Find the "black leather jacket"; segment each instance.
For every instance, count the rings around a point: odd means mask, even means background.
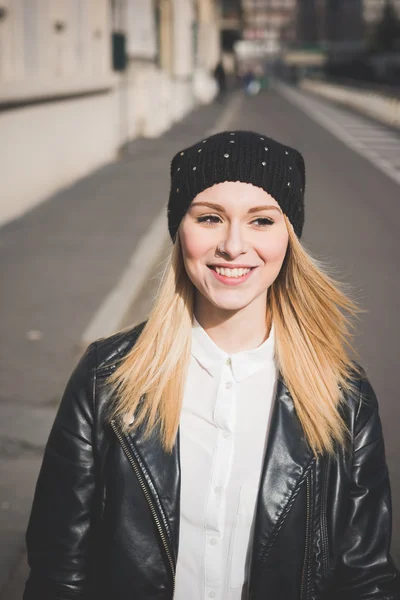
[[[49,437],[37,485],[27,533],[28,558],[31,569],[23,600],[62,600],[66,599],[105,600],[173,600],[174,575],[178,549],[180,476],[179,461],[179,437],[172,454],[165,454],[155,435],[145,441],[139,431],[122,437],[116,424],[107,424],[105,412],[111,393],[105,382],[117,360],[132,347],[143,324],[134,330],[92,344],[71,376]],[[257,505],[255,534],[252,546],[249,600],[399,600],[399,575],[389,554],[391,523],[390,489],[377,402],[367,378],[357,382],[360,398],[348,398],[345,417],[353,436],[352,451],[339,450],[337,460],[314,456],[306,442],[287,387],[279,380]]]

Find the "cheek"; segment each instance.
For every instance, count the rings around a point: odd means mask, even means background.
[[[190,231],[186,234],[181,235],[181,243],[183,256],[186,267],[195,270],[197,262],[206,262],[206,257],[210,249],[210,244],[205,242],[204,236],[200,236],[190,235]]]
[[[270,263],[279,263],[283,262],[286,252],[288,244],[288,235],[280,235],[278,236],[271,236],[266,243],[260,250],[260,254],[267,264]]]
[[[203,241],[203,244],[200,239],[195,240],[194,235],[191,239],[190,236],[185,242],[184,250],[185,256],[188,260],[194,260],[199,259],[204,256],[206,252],[206,248]]]

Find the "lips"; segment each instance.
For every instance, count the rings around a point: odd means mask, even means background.
[[[219,274],[228,277],[239,277],[244,275],[251,271],[251,267],[247,267],[243,268],[239,267],[225,267],[213,266],[212,269],[213,270]]]
[[[236,268],[232,268],[222,267],[211,265],[207,265],[213,274],[216,279],[226,285],[234,286],[242,283],[248,279],[256,267]]]
[[[211,269],[219,268],[223,268],[230,269],[239,268],[248,269],[248,268],[252,269],[256,268],[256,267],[248,265],[238,264],[215,264],[213,265],[211,264],[206,265]]]

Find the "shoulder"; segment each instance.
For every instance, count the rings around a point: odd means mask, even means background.
[[[132,349],[146,325],[146,321],[144,321],[139,324],[129,329],[125,329],[106,338],[98,339],[89,346],[88,351],[94,350],[96,357],[96,365],[97,371],[108,371],[122,358]]]
[[[129,329],[126,329],[106,338],[101,338],[91,343],[83,354],[72,373],[66,388],[84,389],[88,392],[95,387],[96,378],[111,374],[117,364],[130,350],[134,345],[139,337],[147,321],[145,321]]]
[[[111,372],[110,366],[116,364],[134,345],[145,325],[145,321],[135,327],[118,333],[106,338],[100,339],[90,344],[71,374],[66,386],[59,405],[49,440],[53,445],[57,444],[57,434],[61,431],[79,432],[80,439],[89,441],[91,437],[90,431],[94,423],[99,417],[107,403],[108,394],[103,392],[102,385],[98,385],[100,379],[103,383]]]

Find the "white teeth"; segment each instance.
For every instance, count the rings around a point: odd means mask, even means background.
[[[249,268],[233,268],[235,269],[225,268],[215,267],[216,272],[221,275],[228,277],[240,277],[246,274],[252,270]]]

